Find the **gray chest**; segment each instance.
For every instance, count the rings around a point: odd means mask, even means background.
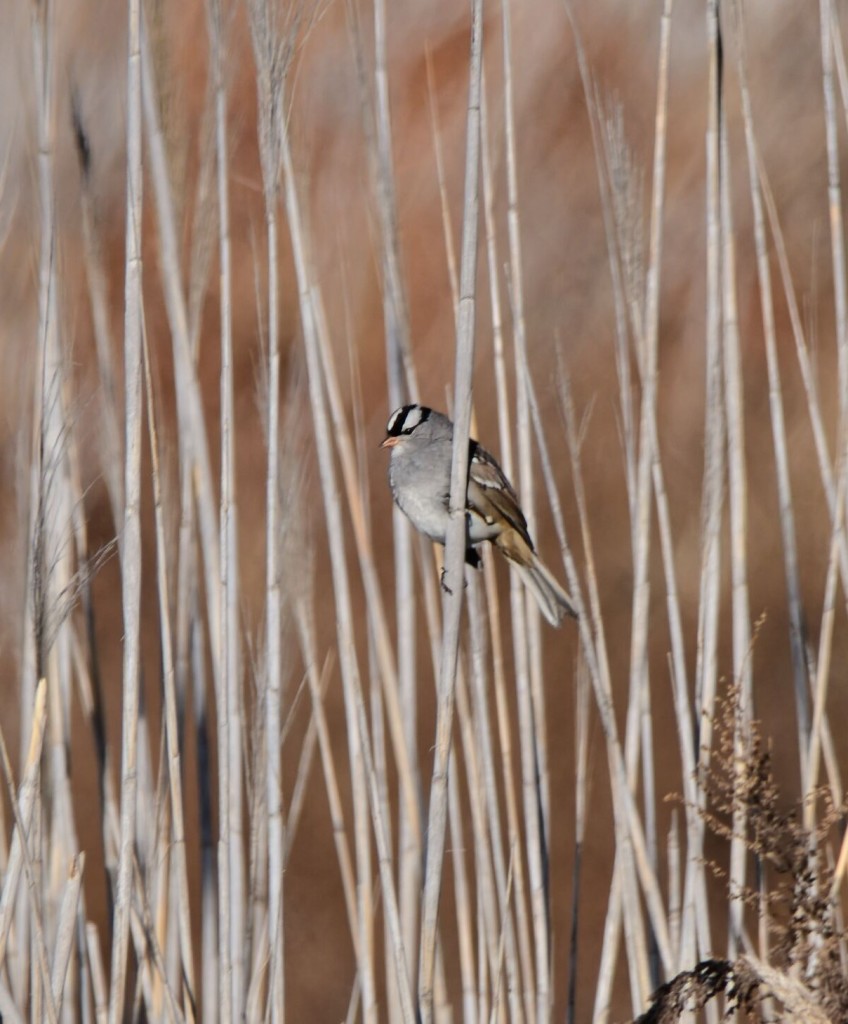
[[[450,466],[449,458],[446,464],[441,459],[424,459],[399,452],[391,458],[389,466],[389,482],[395,501],[416,529],[435,540],[444,543],[448,518],[448,508],[450,484],[449,474]]]

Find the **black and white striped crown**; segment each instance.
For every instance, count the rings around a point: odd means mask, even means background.
[[[416,404],[409,404],[395,410],[389,418],[386,429],[387,436],[394,437],[411,434],[418,426],[430,417],[431,409]]]

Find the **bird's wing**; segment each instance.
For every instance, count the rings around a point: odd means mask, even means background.
[[[500,515],[522,536],[533,552],[534,547],[528,531],[526,520],[520,508],[517,495],[494,457],[475,441],[471,440],[470,444],[469,479],[467,495],[469,508],[491,523]]]

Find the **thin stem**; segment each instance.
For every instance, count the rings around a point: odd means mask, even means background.
[[[142,420],[142,301],[141,288],[142,141],[141,0],[129,0],[128,9],[129,40],[127,74],[127,180],[125,254],[124,339],[125,407],[125,453],[122,579],[123,634],[122,741],[120,846],[113,935],[110,1004],[110,1024],[119,1024],[123,1020],[130,918],[136,816],[138,719],[140,671],[141,521],[140,515]]]
[[[419,963],[419,1008],[423,1024],[431,1024],[433,1017],[433,992],[438,912],[447,819],[447,775],[450,758],[462,598],[466,523],[465,509],[469,451],[468,444],[471,415],[471,395],[476,307],[476,276],[479,194],[480,109],[483,29],[482,0],[474,0],[472,11],[469,95],[466,143],[466,165],[454,395],[454,439],[451,471],[450,518],[446,539],[443,608],[443,633],[440,665],[434,765],[431,786],[427,834],[428,840],[424,886]]]

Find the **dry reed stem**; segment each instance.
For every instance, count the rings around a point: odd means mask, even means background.
[[[700,746],[698,765],[701,772],[709,768],[712,742],[712,725],[718,669],[717,660],[724,487],[725,430],[722,386],[722,350],[720,342],[721,304],[721,232],[719,214],[719,138],[722,87],[718,31],[718,5],[710,1],[705,11],[708,46],[708,74],[706,154],[706,336],[704,458],[702,494],[701,555],[695,676],[695,710]],[[712,952],[706,904],[700,899],[703,891],[703,868],[695,866],[702,857],[704,828],[700,820],[688,836],[689,857],[684,896],[680,967]],[[698,808],[704,807],[705,795],[700,785],[697,791]]]
[[[399,848],[398,878],[401,924],[408,974],[415,984],[415,944],[418,930],[422,851],[420,808],[416,796],[421,787],[417,758],[417,689],[415,658],[416,594],[413,579],[411,528],[398,509],[393,508],[397,666],[390,677],[385,674],[391,649],[370,553],[365,578],[369,596],[369,611],[375,598],[378,650],[384,670],[383,677],[394,750],[401,763],[400,774],[404,797],[398,812]],[[392,148],[392,126],[389,88],[386,9],[383,0],[374,3],[374,44],[373,95],[369,88],[357,11],[353,2],[348,4],[371,178],[380,230],[380,253],[389,410],[398,407],[408,399],[418,401],[419,389],[411,348],[408,302],[402,266]],[[396,988],[389,986],[392,1016],[398,1013]]]
[[[840,160],[836,118],[836,102],[833,78],[834,70],[833,16],[830,0],[820,0],[820,23],[822,66],[822,80],[826,138],[830,235],[834,288],[834,301],[836,321],[836,345],[838,372],[838,396],[842,424],[848,420],[848,297],[846,289],[845,242],[841,202]]]
[[[589,735],[590,731],[590,706],[591,688],[585,661],[580,657],[575,674],[574,732],[575,805],[574,858],[572,877],[572,909],[569,939],[567,989],[566,1024],[574,1024],[575,1019],[578,978],[579,929],[579,914],[583,853],[587,821]]]
[[[297,275],[316,445],[328,533],[337,614],[336,618],[348,728],[353,783],[359,900],[359,962],[366,1015],[373,1017],[375,1011],[373,942],[370,885],[370,855],[367,817],[369,802],[378,847],[383,899],[393,934],[393,953],[404,1021],[413,1020],[412,1001],[406,969],[388,848],[368,743],[368,732],[364,714],[360,677],[355,652],[349,580],[343,545],[344,532],[332,459],[332,450],[323,385],[315,298],[306,253],[306,236],[301,219],[288,133],[284,133],[281,140],[285,199]]]
[[[517,683],[520,741],[528,872],[535,947],[535,1006],[530,1008],[531,1018],[542,1024],[550,1019],[551,1008],[549,909],[549,896],[545,865],[549,863],[550,809],[547,743],[542,678],[540,616],[532,598],[511,574],[514,644],[519,652],[527,652],[526,660],[520,655]],[[509,248],[508,280],[513,329],[516,386],[516,417],[519,467],[518,484],[522,498],[522,506],[532,530],[535,523],[535,509],[528,404],[524,388],[522,368],[528,363],[517,174],[516,137],[512,73],[512,40],[510,3],[502,3],[505,151],[506,155],[507,217]]]
[[[647,951],[642,914],[637,900],[636,867],[625,824],[621,803],[624,792],[629,792],[613,709],[611,681],[595,567],[594,555],[581,467],[580,440],[567,378],[560,377],[560,390],[571,462],[574,493],[580,524],[592,621],[587,614],[572,557],[566,544],[561,512],[554,491],[549,493],[567,572],[569,587],[580,615],[579,624],[582,644],[608,749],[616,835],[616,855],[595,1000],[594,1019],[605,1020],[608,1015],[620,927],[623,920],[630,971],[638,970],[647,977]],[[543,436],[539,430],[540,454],[544,465],[548,458]],[[618,905],[622,900],[621,915]]]
[[[468,442],[471,412],[471,385],[473,364],[479,195],[480,107],[483,21],[481,0],[475,0],[472,11],[463,221],[454,393],[454,431],[450,497],[450,515],[445,548],[442,651],[440,661],[434,766],[430,794],[427,834],[428,839],[422,904],[418,978],[419,1010],[423,1024],[432,1023],[437,923],[447,817],[447,774],[449,767],[463,588],[463,568],[465,545],[465,495],[468,466]]]
[[[295,614],[310,690],[313,720],[316,726],[326,791],[328,798],[333,836],[339,866],[352,942],[356,952],[359,932],[357,915],[355,874],[349,850],[342,802],[330,735],[323,704],[316,660],[315,641],[310,623],[309,615],[302,602],[297,603]]]
[[[505,937],[507,961],[504,967],[510,984],[507,991],[512,1018],[517,1019],[530,1011],[534,982],[530,924],[525,885],[519,809],[516,788],[510,706],[507,691],[508,686],[494,560],[488,556],[484,561],[485,584],[489,617],[489,633],[492,650],[496,732],[481,727],[489,720],[486,693],[475,687],[474,697],[480,728],[479,738],[486,784],[487,809],[502,931]],[[506,902],[508,867],[507,849],[513,861],[512,902]],[[499,777],[506,811],[506,824],[502,825],[498,799]],[[516,1002],[520,996],[523,1006]]]
[[[496,959],[493,943],[498,927],[495,893],[483,800],[483,788],[476,745],[475,724],[469,703],[467,688],[464,678],[458,681],[457,708],[462,759],[457,761],[457,769],[464,767],[467,780],[467,796],[471,818],[472,880],[477,911],[473,925],[468,903],[470,888],[464,859],[459,859],[466,847],[458,845],[465,835],[462,822],[457,771],[452,772],[449,778],[449,801],[451,840],[458,901],[462,901],[457,917],[457,926],[460,939],[462,990],[465,1019],[481,1019],[489,1002],[488,988],[485,979],[495,973]],[[476,924],[476,935],[472,935],[472,929]],[[475,951],[476,955],[476,983],[475,978]]]
[[[732,600],[733,676],[741,690],[740,713],[735,742],[738,756],[742,757],[752,711],[752,643],[747,554],[748,536],[747,485],[741,357],[736,287],[736,247],[730,187],[731,169],[726,117],[722,108],[719,135],[719,142],[722,299],[722,329],[725,407],[728,454],[728,501],[730,525],[730,552]],[[737,814],[731,843],[730,870],[732,892],[742,892],[745,886],[746,858],[744,845],[739,837],[743,830],[742,817]],[[743,907],[740,900],[733,900],[731,907],[730,933],[728,950],[731,958],[736,954],[738,939],[741,935]]]
[[[25,856],[25,845],[32,825],[33,813],[36,801],[43,744],[47,718],[47,680],[42,678],[38,685],[31,714],[31,727],[24,764],[22,778],[17,797],[12,803],[15,824],[0,896],[0,964],[5,964],[11,925],[11,915],[14,910],[21,870]],[[0,730],[0,743],[5,752],[5,740]],[[10,766],[7,770],[7,786],[11,785]],[[7,761],[4,757],[4,769]]]
[[[762,193],[759,173],[760,159],[756,140],[747,71],[747,48],[743,16],[737,11],[736,23],[737,39],[737,72],[740,83],[749,174],[749,186],[754,216],[754,231],[763,328],[766,352],[773,444],[774,448],[790,623],[790,643],[794,675],[797,723],[799,739],[799,755],[803,767],[806,755],[810,718],[808,683],[804,650],[804,628],[788,449],[779,364],[772,290]]]
[[[283,906],[285,849],[289,838],[282,803],[281,725],[283,693],[282,670],[282,583],[280,527],[280,363],[278,228],[279,178],[280,173],[278,127],[286,66],[282,58],[283,46],[271,16],[270,5],[264,0],[254,0],[249,5],[252,43],[257,76],[257,111],[265,218],[267,265],[267,394],[265,398],[267,415],[266,526],[266,688],[265,692],[266,800],[268,823],[268,931],[272,954],[270,1006],[272,1024],[281,1024],[285,1017],[284,911]]]
[[[53,952],[53,962],[51,976],[53,1001],[58,1009],[62,1009],[64,992],[77,924],[82,878],[85,862],[85,853],[80,853],[72,859],[59,913]]]
[[[233,430],[232,329],[231,297],[232,287],[228,176],[227,94],[223,61],[227,46],[226,31],[230,13],[220,0],[207,0],[207,18],[211,52],[217,163],[218,245],[220,269],[221,395],[220,539],[218,651],[219,672],[216,703],[218,727],[219,780],[219,884],[225,872],[219,908],[219,940],[221,964],[221,1019],[238,1019],[243,1015],[245,994],[245,949],[246,931],[243,805],[242,695],[238,627],[238,553]]]
[[[494,566],[491,558],[484,558],[485,587],[490,615],[490,626],[501,751],[501,762],[508,820],[509,848],[515,852],[514,893],[520,956],[521,992],[526,1004],[525,1011],[533,1019],[533,993],[534,973],[519,821],[508,718],[500,620]],[[481,106],[483,207],[493,332],[493,357],[501,459],[507,479],[513,479],[513,452],[499,281],[499,266],[494,208],[494,189],[487,104],[484,91]],[[506,889],[506,868],[502,844],[503,840],[496,800],[490,798],[489,807],[494,838],[495,867],[500,894]],[[507,946],[507,972],[511,971],[515,954],[512,916],[504,914],[505,939]],[[487,736],[481,733],[490,792],[494,796],[493,758]],[[508,988],[510,999],[514,999],[515,986],[511,983]],[[512,1007],[513,1017],[519,1011]]]
[[[446,259],[451,297],[455,320],[458,314],[459,296],[459,285],[454,238],[454,231],[450,210],[444,165],[443,146],[431,49],[425,41],[425,60],[427,77],[428,107],[435,160]],[[481,102],[481,128],[484,140],[486,136],[485,121],[485,73]]]
[[[124,517],[122,528],[122,595],[124,652],[123,657],[121,806],[120,841],[113,935],[109,1017],[111,1024],[118,1024],[123,1018],[131,905],[137,783],[137,759],[140,657],[141,524],[140,518],[142,419],[142,337],[141,253],[142,171],[142,85],[141,52],[142,15],[140,0],[130,0],[128,10],[129,39],[127,73],[127,176],[124,322],[125,434]]]
[[[404,800],[406,818],[413,843],[421,850],[421,828],[416,791],[417,772],[413,768],[407,741],[408,731],[404,724],[404,708],[398,692],[398,674],[389,634],[387,619],[378,582],[371,533],[367,518],[362,486],[355,473],[357,462],[348,426],[343,414],[344,406],[329,342],[329,334],[323,312],[316,312],[316,338],[318,343],[324,382],[328,393],[328,407],[333,423],[333,437],[339,452],[339,460],[348,503],[348,512],[354,534],[369,614],[369,623],[380,671],[380,678],[389,715],[389,724]]]
[[[180,955],[180,974],[185,980],[184,1014],[187,1020],[192,1020],[196,994],[186,855],[185,820],[182,786],[182,760],[180,746],[173,642],[171,628],[172,620],[169,597],[170,591],[167,567],[168,563],[160,467],[160,451],[148,350],[145,335],[144,344],[144,362],[148,428],[151,457],[156,535],[156,556],[160,630],[162,651],[168,781],[170,789],[170,811],[173,819],[172,836],[168,836],[168,845],[175,864],[176,881],[177,919]]]
[[[820,475],[832,522],[835,518],[836,490],[832,460],[829,449],[815,370],[808,345],[788,262],[784,239],[774,198],[764,168],[760,165],[759,174],[761,187],[780,269],[784,295],[787,303],[799,367],[803,383]],[[848,539],[843,537],[840,546],[840,573],[843,591],[848,593]]]
[[[189,331],[188,315],[182,280],[177,227],[164,138],[159,118],[155,76],[146,33],[142,33],[141,45],[144,114],[149,163],[148,168],[155,206],[159,245],[160,274],[164,301],[171,335],[180,456],[180,470],[186,497],[183,507],[186,530],[193,521],[194,508],[189,521],[187,509],[189,499],[195,504],[199,529],[198,548],[202,559],[207,607],[206,627],[211,633],[212,670],[217,688],[221,671],[219,656],[221,648],[218,632],[221,620],[220,608],[219,531],[206,423]],[[186,544],[179,547],[187,552],[195,549],[186,536]]]
[[[451,849],[456,901],[456,926],[459,943],[459,958],[463,1013],[463,1019],[474,1020],[477,1016],[476,1008],[477,1002],[474,980],[474,963],[471,916],[471,899],[465,860],[465,837],[457,778],[457,769],[449,772],[448,785],[449,823],[451,838]],[[452,751],[452,760],[457,761],[457,750]],[[475,795],[472,791],[469,798],[474,800]]]

